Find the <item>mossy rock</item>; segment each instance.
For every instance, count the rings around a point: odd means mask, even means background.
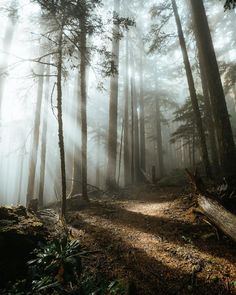
[[[23,206],[17,207],[0,207],[0,279],[0,287],[2,287],[8,282],[23,277],[27,274],[27,262],[31,257],[31,252],[37,247],[38,243],[44,241],[47,236],[47,231],[42,223],[37,216],[30,212]]]

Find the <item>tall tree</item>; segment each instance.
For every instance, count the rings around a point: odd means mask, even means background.
[[[37,98],[35,110],[35,114],[33,132],[33,137],[30,156],[29,165],[29,170],[28,183],[27,190],[26,203],[29,204],[30,200],[34,198],[35,180],[37,161],[38,154],[39,138],[40,129],[41,117],[41,110],[43,94],[44,74],[44,66],[41,62],[38,65],[38,81]]]
[[[80,140],[77,139],[74,143],[73,150],[73,162],[72,181],[72,185],[70,195],[71,196],[75,195],[81,192],[81,182],[80,184],[81,176],[81,153]],[[81,120],[81,93],[80,88],[81,84],[80,69],[76,78],[75,89],[76,89],[75,94],[76,100],[74,108],[75,110],[75,131],[73,131],[77,134],[80,134]]]
[[[38,195],[39,207],[43,207],[44,201],[44,195],[45,177],[46,161],[47,143],[47,139],[48,119],[49,97],[50,95],[50,65],[47,65],[46,75],[45,84],[44,109],[43,107],[43,121],[42,130],[41,145],[40,166],[40,171],[39,190]]]
[[[110,92],[109,115],[109,119],[108,142],[108,160],[107,171],[106,184],[108,189],[114,189],[116,186],[116,169],[117,147],[117,128],[118,106],[118,82],[119,76],[118,71],[111,77],[110,84]],[[119,15],[120,9],[120,0],[114,0],[113,24],[112,50],[113,62],[114,66],[118,69],[119,63],[119,49],[120,45],[119,34],[119,23],[117,20],[117,15]]]
[[[62,98],[62,77],[63,55],[63,37],[64,25],[65,25],[64,21],[64,17],[62,18],[62,22],[60,25],[60,29],[58,33],[58,45],[57,66],[57,100],[58,122],[58,135],[59,145],[61,170],[62,196],[61,214],[63,218],[64,217],[66,212],[66,197],[67,199],[66,191],[67,187],[66,182],[66,177],[65,156],[64,136],[63,123]]]
[[[164,170],[164,166],[163,149],[163,144],[162,133],[161,118],[160,101],[157,92],[156,97],[155,103],[156,111],[156,123],[157,141],[157,152],[159,168],[159,177],[161,178],[163,177],[165,172]],[[156,86],[156,91],[157,89],[157,84]]]
[[[232,130],[229,117],[223,89],[220,75],[213,44],[205,9],[202,0],[194,1],[195,0],[190,0],[190,3],[193,21],[195,27],[197,43],[200,51],[201,52],[206,74],[209,89],[212,108],[213,110],[214,120],[216,127],[217,136],[219,147],[219,151],[222,168],[224,176],[230,181],[236,177],[236,153]]]
[[[81,163],[82,175],[82,196],[87,202],[88,200],[87,185],[87,109],[86,76],[86,72],[87,50],[87,36],[86,21],[87,21],[84,15],[82,14],[79,20],[81,32],[80,33],[80,53],[81,57],[80,64],[80,80],[81,102],[81,131],[82,139],[81,137],[82,149],[82,159]]]
[[[188,83],[191,101],[192,103],[197,129],[199,136],[201,144],[201,152],[204,166],[207,176],[211,177],[211,169],[210,164],[207,147],[205,133],[203,127],[201,115],[199,108],[198,101],[195,88],[193,76],[190,63],[186,44],[180,19],[178,11],[178,8],[175,0],[171,0],[172,2],[172,6],[174,13],[177,27],[179,40],[182,52],[185,68]]]
[[[145,124],[144,103],[144,95],[143,78],[144,80],[143,73],[143,55],[144,49],[143,42],[141,39],[140,44],[140,165],[141,169],[146,170],[146,152],[145,148],[146,144],[145,139]]]
[[[128,72],[129,64],[129,38],[128,31],[126,36],[125,57],[126,57],[125,64],[125,73],[124,78],[125,92],[124,117],[124,155],[123,153],[124,159],[124,183],[126,187],[130,182],[130,151],[129,130],[129,70]]]

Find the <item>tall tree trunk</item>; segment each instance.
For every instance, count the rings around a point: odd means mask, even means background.
[[[215,129],[215,125],[214,123],[210,97],[205,70],[203,65],[203,61],[201,53],[199,51],[199,58],[200,72],[202,87],[205,105],[207,116],[207,126],[209,135],[209,139],[211,151],[212,161],[212,166],[214,169],[215,174],[219,171],[220,167],[218,153],[217,146],[217,142]]]
[[[124,131],[124,120],[121,121],[123,121],[122,124],[121,134],[120,145],[119,155],[119,159],[118,164],[119,162],[118,169],[118,176],[117,181],[118,187],[120,183],[121,168],[122,156],[123,143]]]
[[[213,44],[211,35],[205,10],[202,0],[194,1],[196,0],[190,0],[193,21],[195,27],[197,43],[200,51],[201,51],[205,69],[209,90],[216,128],[219,147],[220,158],[223,172],[228,181],[230,181],[236,177],[236,153],[232,130],[229,117],[223,89],[220,75]]]
[[[201,152],[204,166],[207,177],[211,177],[211,169],[210,164],[207,147],[205,134],[204,132],[201,115],[195,88],[191,67],[189,59],[185,40],[179,15],[177,6],[175,0],[172,0],[172,5],[175,17],[178,33],[179,40],[182,52],[185,68],[189,88],[190,96],[194,113],[197,129],[200,141]]]
[[[60,30],[58,42],[58,50],[57,71],[57,99],[58,121],[58,131],[59,149],[60,153],[61,175],[61,182],[62,196],[61,209],[61,213],[62,217],[64,217],[66,212],[66,177],[65,158],[64,137],[63,124],[63,120],[62,99],[62,73],[63,53],[62,54],[63,46],[63,24]]]
[[[131,183],[134,184],[135,180],[135,158],[134,151],[135,147],[134,134],[134,100],[133,87],[131,86],[131,128],[130,132],[131,140],[131,168]],[[131,84],[132,86],[132,77],[131,79]]]
[[[20,163],[19,180],[18,190],[17,203],[18,205],[21,204],[22,192],[22,187],[23,175],[24,167],[25,151],[25,147],[24,147],[21,152],[20,157]]]
[[[129,75],[128,71],[129,65],[129,44],[128,33],[127,31],[126,42],[126,50],[125,48],[126,53],[125,54],[126,58],[125,71],[124,83],[125,87],[125,96],[124,117],[124,185],[127,186],[130,182],[130,153],[129,142],[130,144],[129,137]]]
[[[9,53],[11,46],[17,21],[18,15],[17,17],[18,11],[18,1],[14,0],[12,0],[9,8],[10,10],[8,18],[9,19],[3,40],[3,52],[4,56],[0,62],[0,119],[1,117],[2,107],[2,103],[3,99],[5,82],[6,75],[8,63]]]
[[[80,49],[81,56],[80,67],[81,82],[80,86],[81,96],[81,131],[82,139],[81,137],[82,147],[82,155],[81,168],[82,176],[81,174],[82,182],[82,196],[84,200],[88,201],[87,184],[87,105],[86,76],[86,72],[87,44],[87,38],[85,24],[85,20],[83,17],[80,23],[80,25],[81,30]]]
[[[111,77],[110,84],[110,94],[109,115],[109,119],[108,142],[108,160],[107,171],[106,184],[108,189],[114,189],[116,186],[116,169],[117,147],[117,128],[118,106],[118,82],[119,74],[116,74]],[[119,38],[116,37],[119,33],[119,25],[117,24],[116,17],[117,13],[119,16],[120,6],[120,0],[114,0],[113,27],[112,53],[113,54],[114,64],[118,70],[119,64]]]
[[[82,153],[81,149],[80,144],[78,140],[74,143],[73,152],[73,158],[72,185],[70,195],[71,196],[78,194],[81,192],[81,182],[80,184],[81,178],[81,153]],[[76,108],[75,114],[75,118],[76,122],[75,123],[75,132],[76,134],[80,134],[81,120],[81,78],[80,70],[78,73],[76,90],[75,97],[77,98],[76,105],[75,110]]]
[[[35,180],[37,161],[38,156],[39,136],[40,131],[41,115],[41,110],[43,94],[44,72],[44,65],[39,63],[38,68],[38,75],[39,73],[38,81],[37,100],[36,104],[35,115],[33,131],[33,140],[31,150],[29,165],[29,170],[28,183],[26,201],[26,202],[28,206],[30,200],[34,198]]]
[[[43,207],[44,199],[44,193],[45,173],[46,160],[47,142],[47,137],[48,117],[49,98],[50,96],[50,64],[49,66],[48,64],[46,73],[45,90],[45,97],[44,101],[43,118],[42,136],[41,143],[41,154],[40,173],[39,190],[38,197],[39,207]]]
[[[97,143],[97,151],[98,157],[97,155],[96,171],[96,186],[99,187],[100,187],[100,163],[101,159],[100,159],[101,143],[101,132],[99,127],[99,123],[98,125],[98,129],[97,132],[98,136]]]
[[[131,93],[133,104],[133,128],[134,148],[133,152],[134,158],[134,179],[136,182],[140,182],[141,181],[140,166],[140,154],[139,135],[139,124],[138,111],[137,95],[135,87],[134,78],[134,58],[132,54],[132,66],[133,70],[131,80]]]
[[[158,96],[156,98],[156,119],[157,143],[157,152],[159,168],[159,177],[161,178],[163,177],[165,172],[164,169],[163,149],[162,131],[161,120],[160,102]]]
[[[140,165],[141,169],[146,170],[146,153],[145,148],[146,144],[145,139],[145,125],[144,106],[144,100],[143,81],[143,43],[141,40],[140,55]]]

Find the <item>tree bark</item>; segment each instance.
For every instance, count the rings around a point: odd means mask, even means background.
[[[143,43],[141,40],[140,55],[140,165],[141,169],[146,170],[146,153],[145,149],[146,145],[145,138],[145,125],[144,106],[144,99],[143,80]]]
[[[125,84],[125,97],[124,118],[124,185],[127,186],[130,182],[130,154],[129,127],[129,75],[128,71],[129,63],[129,44],[128,33],[127,31],[126,42],[126,48],[125,53],[126,57],[125,74],[124,82]]]
[[[220,167],[218,153],[217,147],[218,145],[216,137],[215,126],[213,118],[212,110],[211,106],[210,97],[205,70],[203,64],[202,56],[200,52],[199,53],[199,54],[200,76],[202,85],[203,94],[205,101],[205,105],[207,116],[207,125],[209,137],[210,147],[211,148],[212,164],[215,174],[216,172],[217,174],[220,169]]]
[[[158,96],[156,98],[156,119],[156,123],[157,141],[157,152],[159,168],[159,177],[161,178],[164,176],[165,172],[164,166],[163,151],[163,147],[162,132],[161,119],[160,102]]]
[[[61,209],[61,213],[62,217],[64,217],[66,212],[66,198],[67,200],[66,191],[66,177],[65,158],[64,137],[63,124],[63,120],[62,99],[62,71],[63,55],[62,51],[63,45],[63,25],[60,30],[58,42],[58,51],[57,72],[57,99],[58,121],[58,137],[59,143],[61,171],[61,182],[62,196]]]
[[[81,153],[82,153],[80,145],[81,140],[80,139],[75,142],[74,141],[73,152],[73,164],[72,179],[72,183],[70,195],[71,196],[81,193]],[[75,96],[77,100],[75,103],[76,104],[75,109],[75,134],[78,134],[78,138],[79,136],[81,139],[82,133],[80,133],[81,123],[81,78],[80,69],[78,72],[78,76],[76,80],[76,91]],[[81,59],[81,54],[80,57]]]
[[[28,183],[26,201],[26,202],[28,206],[30,200],[34,198],[35,179],[37,162],[38,154],[39,138],[41,119],[41,110],[43,94],[43,90],[44,76],[43,78],[44,70],[44,65],[39,63],[38,68],[38,74],[40,75],[38,78],[37,100],[36,104],[35,115],[33,131],[33,139],[30,157]]]
[[[86,79],[86,72],[87,44],[87,39],[85,23],[85,18],[82,18],[80,22],[81,33],[80,40],[80,46],[81,50],[80,51],[81,55],[80,68],[81,82],[80,80],[81,102],[81,137],[82,135],[81,142],[82,151],[81,168],[81,173],[82,173],[81,177],[82,187],[81,186],[82,192],[82,196],[84,200],[88,201],[87,184],[87,102]]]
[[[45,83],[45,95],[44,104],[43,117],[44,115],[43,122],[42,132],[41,147],[40,176],[39,187],[38,200],[38,204],[40,208],[43,207],[44,199],[44,193],[45,173],[46,160],[47,144],[47,136],[48,116],[48,108],[50,93],[50,87],[49,89],[50,83],[50,67],[48,64],[46,74],[47,77]]]
[[[227,178],[228,182],[235,180],[236,174],[236,153],[232,130],[229,117],[223,89],[220,75],[211,35],[205,10],[202,0],[194,1],[196,0],[190,0],[193,22],[195,27],[197,43],[200,51],[201,51],[205,69],[210,95],[211,103],[213,111],[216,128],[219,147],[219,151],[222,168],[224,176]]]
[[[172,0],[172,5],[175,17],[178,33],[179,40],[182,52],[185,68],[188,83],[190,95],[191,100],[195,118],[195,120],[200,141],[201,152],[204,166],[205,170],[207,176],[210,177],[212,176],[206,141],[205,134],[203,127],[201,115],[195,88],[191,67],[189,59],[185,40],[179,15],[177,5],[175,0]]]
[[[118,106],[118,82],[119,74],[116,74],[111,77],[110,84],[110,94],[109,115],[109,119],[108,142],[108,160],[107,171],[106,184],[107,188],[111,190],[117,187],[116,180],[116,169],[117,147],[117,128]],[[112,47],[112,51],[114,63],[118,70],[119,64],[119,39],[117,39],[117,35],[119,32],[119,26],[116,21],[114,16],[119,15],[120,7],[120,0],[114,0],[114,9],[113,34]]]

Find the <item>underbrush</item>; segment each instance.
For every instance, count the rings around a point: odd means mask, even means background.
[[[71,240],[67,237],[60,240],[56,240],[48,242],[33,251],[34,259],[28,262],[28,276],[24,279],[9,283],[7,288],[1,291],[2,295],[54,295],[58,294],[63,295],[71,294],[86,295],[118,295],[126,294],[126,287],[122,282],[116,281],[109,282],[102,278],[99,281],[91,275],[87,277],[83,272],[82,261],[83,257],[87,257],[91,254],[84,250],[78,240],[73,239]]]

